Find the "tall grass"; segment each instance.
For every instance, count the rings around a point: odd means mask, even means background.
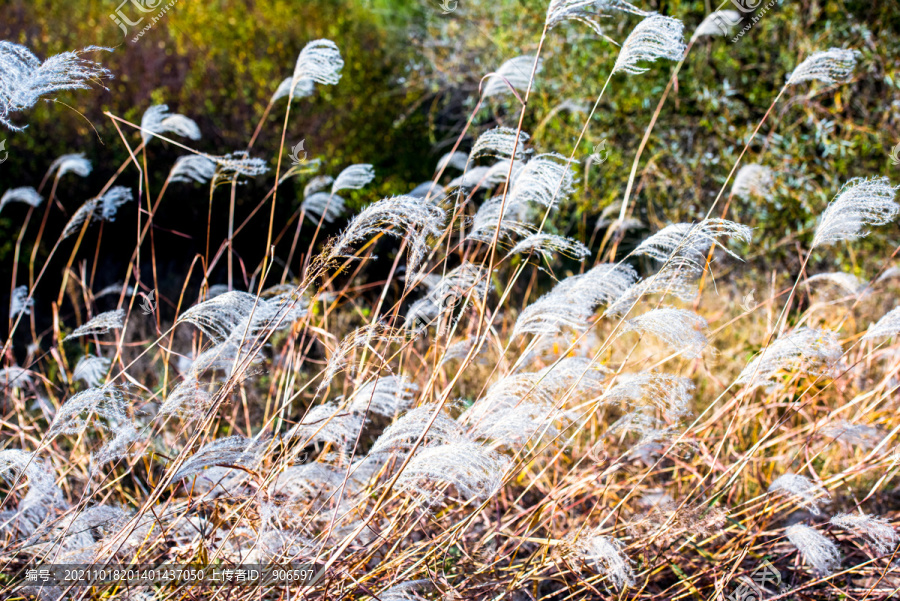
[[[140,125],[108,112],[131,159],[70,218],[41,264],[32,251],[27,284],[13,269],[9,333],[4,345],[0,528],[5,598],[292,599],[296,598],[451,599],[718,599],[755,586],[757,598],[889,598],[897,591],[895,482],[900,319],[896,316],[893,256],[870,259],[866,274],[805,273],[813,248],[837,253],[896,219],[895,187],[883,176],[849,180],[823,212],[798,274],[768,272],[741,261],[755,231],[725,218],[733,196],[750,203],[771,192],[772,171],[763,164],[739,166],[753,139],[787,90],[800,85],[838,86],[853,81],[857,53],[832,49],[801,59],[732,165],[721,190],[691,223],[669,223],[624,253],[628,222],[640,217],[629,200],[640,156],[689,49],[711,30],[705,21],[686,46],[682,21],[645,12],[627,3],[551,0],[536,53],[512,59],[490,74],[452,148],[436,165],[434,180],[369,204],[329,240],[323,232],[347,210],[339,191],[363,190],[381,175],[366,164],[318,175],[319,162],[286,167],[284,154],[291,114],[321,85],[340,85],[340,41],[311,41],[267,105],[246,147],[251,149],[272,110],[284,110],[278,152],[225,149],[216,156],[189,147],[202,133],[192,118],[149,106]],[[599,245],[561,235],[553,220],[580,190],[578,145],[616,80],[671,66],[675,68],[638,149],[617,218],[607,222]],[[607,19],[637,19],[582,126],[571,153],[533,147],[523,127],[546,38],[569,26],[605,36]],[[311,564],[314,574],[306,583],[256,589],[189,584],[128,590],[123,587],[36,587],[21,576],[37,564],[289,564]],[[194,186],[209,202],[205,252],[185,259],[184,285],[160,290],[155,254],[156,212],[170,186]],[[134,227],[138,238],[123,282],[109,290],[93,290],[103,228]],[[85,157],[69,156],[51,166],[38,189],[18,188],[0,203],[23,202],[46,219],[62,176],[91,172]],[[256,266],[235,254],[234,240],[257,213],[269,224]],[[517,126],[479,130],[473,124],[487,97],[512,102]],[[274,220],[280,189],[295,181],[304,186],[304,199],[287,224]],[[185,151],[175,165],[148,165],[146,149],[159,138]],[[213,196],[223,186],[230,196],[227,237],[212,233]],[[60,280],[56,303],[34,303],[40,281]],[[244,198],[240,184],[252,177],[271,185],[262,198]],[[394,253],[383,278],[367,271],[377,252]],[[33,345],[14,349],[14,333],[30,319]],[[62,274],[46,271],[55,252],[70,253]],[[115,218],[119,208],[137,202],[136,224]],[[753,580],[762,565],[778,571],[778,582]],[[238,198],[254,208],[243,223],[235,223]],[[168,173],[161,190],[151,190],[149,171]],[[37,333],[36,314],[52,314],[50,330]],[[721,218],[711,218],[736,172]],[[760,299],[739,284],[738,275],[757,283]],[[285,236],[292,241],[286,258],[274,254]],[[76,265],[77,253],[93,243],[96,252]],[[313,233],[307,248],[298,244],[301,228]],[[213,283],[225,265],[227,285]],[[54,177],[46,204],[39,194]],[[67,298],[75,315],[60,311]]]

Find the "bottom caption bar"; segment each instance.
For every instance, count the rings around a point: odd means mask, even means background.
[[[10,575],[14,583],[21,586],[52,586],[71,587],[123,585],[128,587],[157,585],[172,586],[182,585],[201,586],[221,586],[225,585],[252,586],[304,585],[311,582],[316,572],[312,564],[295,564],[280,566],[257,564],[230,565],[176,565],[172,564],[127,566],[123,565],[43,564],[21,569]]]

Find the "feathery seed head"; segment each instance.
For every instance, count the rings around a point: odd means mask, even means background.
[[[186,137],[192,140],[198,140],[202,137],[200,131],[195,121],[183,115],[170,113],[167,104],[149,106],[142,117],[141,126],[142,141],[146,144],[154,134],[172,133],[179,136]]]
[[[302,80],[311,80],[321,84],[330,85],[336,84],[340,81],[341,73],[344,63],[337,45],[329,40],[321,39],[307,43],[299,55],[295,67],[293,78],[294,86],[299,87]]]
[[[314,79],[302,78],[297,81],[297,85],[294,89],[292,99],[294,100],[310,96],[314,93],[315,83]],[[294,77],[288,77],[281,82],[269,102],[273,104],[282,98],[290,96],[294,81]]]
[[[854,178],[846,183],[836,197],[825,210],[821,218],[812,243],[812,248],[822,244],[831,244],[844,240],[853,240],[869,235],[865,227],[875,225],[883,225],[893,220],[900,211],[900,206],[894,200],[896,188],[891,186],[888,177],[871,178]]]
[[[304,188],[304,197],[307,197],[313,194],[324,191],[331,186],[334,181],[334,178],[328,175],[319,175],[310,179]]]
[[[638,24],[623,44],[612,72],[616,73],[621,71],[631,74],[642,74],[650,69],[638,66],[640,62],[646,61],[653,62],[661,58],[678,61],[683,58],[686,48],[683,37],[683,23],[677,19],[654,14],[646,18]]]
[[[432,446],[421,449],[409,462],[396,483],[398,489],[417,493],[424,501],[435,500],[435,495],[431,488],[440,485],[452,485],[464,499],[485,499],[494,495],[501,487],[504,474],[509,464],[509,460],[487,447],[474,442],[462,440],[438,446]]]
[[[517,175],[510,191],[510,195],[517,203],[535,202],[549,208],[557,206],[561,199],[565,199],[573,193],[575,176],[573,167],[574,161],[555,153],[549,153],[536,156],[529,160]]]
[[[765,384],[770,390],[778,387],[776,376],[783,370],[794,370],[814,376],[826,376],[832,373],[842,354],[842,350],[835,331],[801,327],[774,342],[764,349],[743,370],[735,382],[753,387]]]
[[[169,174],[169,180],[172,182],[180,182],[187,183],[191,181],[198,183],[206,183],[210,181],[215,177],[216,171],[216,162],[207,156],[190,154],[178,158]]]
[[[622,332],[634,331],[654,334],[673,350],[688,358],[696,358],[701,356],[703,349],[707,346],[708,341],[704,332],[708,325],[705,319],[693,312],[671,307],[663,307],[651,310],[635,318],[626,321],[623,325]]]
[[[851,49],[847,50],[834,48],[824,51],[818,51],[807,58],[787,77],[787,85],[794,85],[806,81],[816,80],[830,85],[848,83],[855,68],[859,52]]]
[[[708,14],[697,28],[692,36],[692,41],[703,36],[726,36],[741,20],[741,16],[738,11],[730,10],[718,10]]]
[[[424,258],[429,247],[427,242],[428,236],[441,236],[446,215],[443,209],[427,201],[409,196],[397,196],[376,202],[357,214],[333,244],[330,253],[332,257],[348,256],[352,245],[380,232],[398,238],[405,237],[408,248],[407,270],[412,273],[416,271]]]
[[[469,155],[470,160],[485,156],[492,156],[502,159],[510,159],[523,160],[531,151],[524,148],[529,136],[526,132],[517,132],[517,130],[505,127],[497,127],[481,134],[476,141]]]
[[[593,565],[596,571],[606,576],[616,590],[621,590],[635,585],[635,577],[632,565],[633,561],[624,553],[624,546],[619,540],[596,533],[591,533],[576,541],[569,542],[576,554],[588,563]]]
[[[111,49],[91,46],[79,51],[64,52],[53,56],[42,62],[27,47],[6,41],[0,41],[0,122],[13,131],[22,131],[26,126],[18,126],[10,121],[11,113],[20,112],[32,107],[44,96],[63,90],[90,89],[92,83],[99,83],[101,79],[111,77],[112,73],[95,62],[81,57],[84,53],[96,51],[112,51]]]
[[[750,164],[741,167],[736,176],[731,190],[731,194],[749,202],[753,196],[763,198],[767,197],[771,194],[774,181],[772,170],[768,167],[756,164]]]
[[[437,162],[435,170],[437,172],[444,170],[449,166],[461,171],[465,170],[468,160],[468,154],[463,152],[455,151],[443,155]]]
[[[818,498],[822,497],[828,499],[830,496],[824,488],[802,475],[790,473],[786,473],[781,476],[772,482],[768,489],[768,493],[778,492],[782,492],[788,495],[793,495],[799,502],[800,506],[806,508],[814,515],[819,515]]]
[[[894,529],[885,518],[865,514],[861,513],[855,514],[839,513],[830,519],[831,524],[843,529],[848,530],[858,536],[867,538],[880,554],[885,555],[891,553],[900,541],[900,537]]]
[[[498,70],[487,78],[482,94],[484,98],[507,95],[514,93],[510,89],[510,85],[518,91],[525,92],[530,84],[535,57],[526,55],[513,58],[504,62]],[[539,60],[535,71],[535,75],[541,71],[543,61]]]
[[[830,540],[813,528],[802,524],[796,524],[786,528],[785,533],[792,544],[796,547],[807,564],[813,567],[817,573],[825,575],[829,574],[840,565],[840,554],[835,544]]]
[[[546,14],[546,26],[548,30],[566,21],[572,20],[584,23],[600,36],[604,35],[599,23],[599,19],[610,16],[607,12],[614,11],[626,12],[645,17],[655,13],[644,11],[623,0],[551,0]]]
[[[105,378],[109,370],[112,361],[109,359],[88,354],[81,357],[78,362],[73,372],[73,381],[82,380],[91,388],[99,387]]]
[[[64,341],[83,336],[104,334],[114,329],[120,329],[124,327],[125,309],[118,309],[99,314],[75,330],[64,339]]]
[[[343,198],[335,194],[327,192],[315,192],[305,197],[301,205],[306,214],[306,217],[314,223],[318,223],[319,220],[323,220],[327,223],[331,223],[342,215],[345,208],[345,204]]]
[[[575,239],[551,234],[538,233],[530,235],[521,241],[510,251],[509,255],[532,253],[537,253],[549,263],[552,259],[555,252],[564,256],[583,262],[590,254],[590,250],[583,244]]]
[[[878,322],[871,326],[863,337],[863,340],[870,340],[892,336],[900,333],[900,307],[896,307],[882,317]]]
[[[90,160],[86,159],[84,153],[79,153],[75,154],[70,154],[62,155],[53,162],[48,169],[48,175],[56,173],[55,177],[58,179],[68,173],[73,173],[81,177],[86,177],[92,172],[92,165]]]
[[[29,290],[27,285],[17,287],[13,290],[10,302],[9,319],[16,319],[20,314],[30,315],[34,304],[34,299],[29,296]]]
[[[8,189],[0,199],[0,212],[8,204],[14,202],[19,202],[27,204],[32,207],[37,208],[43,201],[43,197],[32,187],[17,187],[19,188]]]
[[[866,449],[874,447],[881,441],[883,434],[878,428],[861,424],[853,424],[843,420],[836,423],[827,425],[822,431],[823,435],[833,439],[842,444],[850,446],[859,446]]]
[[[372,164],[356,164],[348,167],[343,170],[334,181],[331,190],[332,194],[345,189],[361,189],[373,180],[375,176],[374,170]]]

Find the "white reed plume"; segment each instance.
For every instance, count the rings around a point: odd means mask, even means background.
[[[302,78],[298,81],[293,93],[292,99],[294,100],[310,96],[314,93],[315,83],[312,79]],[[282,98],[290,96],[294,81],[294,77],[288,77],[281,82],[269,102],[273,104]]]
[[[124,327],[125,309],[118,309],[99,314],[75,330],[64,339],[64,341],[78,337],[89,335],[95,335],[104,334],[115,329],[120,329]]]
[[[668,418],[675,420],[691,413],[690,403],[695,386],[690,379],[670,374],[653,372],[642,372],[634,374],[622,374],[616,377],[615,383],[601,398],[602,403],[624,403],[635,409],[654,407],[663,411]]]
[[[47,432],[48,440],[62,434],[79,434],[85,430],[91,417],[95,415],[104,418],[108,423],[97,422],[98,427],[115,431],[120,427],[130,424],[130,420],[127,415],[126,410],[133,397],[124,388],[109,385],[98,388],[92,388],[73,395],[61,406]]]
[[[408,248],[407,271],[413,274],[422,262],[429,247],[427,242],[428,236],[438,237],[442,232],[446,214],[442,208],[421,199],[408,196],[397,196],[390,198],[386,198],[371,205],[355,216],[333,245],[333,256],[349,256],[352,245],[366,239],[375,234],[383,234],[399,238],[405,238]]]
[[[101,465],[113,461],[126,457],[139,456],[144,451],[135,444],[146,439],[146,435],[132,421],[128,420],[113,426],[114,438],[106,442],[95,452],[90,455],[91,473],[98,474]]]
[[[213,441],[203,446],[195,453],[186,459],[174,476],[173,480],[191,477],[212,466],[235,466],[253,469],[261,459],[261,455],[267,446],[267,442],[248,439],[241,436],[232,436]]]
[[[434,493],[429,490],[432,486],[444,484],[453,486],[459,495],[466,499],[485,499],[494,495],[502,485],[502,480],[509,463],[507,458],[478,443],[463,440],[442,445],[423,448],[411,459],[398,479],[396,484],[399,490],[406,490],[417,494],[424,499],[434,499]]]
[[[42,62],[27,47],[6,41],[0,41],[0,122],[13,131],[20,131],[27,127],[14,124],[10,121],[11,113],[20,112],[32,107],[45,95],[65,90],[90,89],[92,82],[101,85],[99,80],[112,77],[112,73],[95,62],[81,57],[85,53],[97,51],[112,51],[111,49],[91,46],[79,51],[70,51],[55,55]]]
[[[445,194],[444,189],[442,186],[431,181],[427,181],[418,185],[406,195],[410,196],[422,198],[428,197],[433,198],[442,198]]]
[[[334,180],[331,190],[332,194],[344,189],[361,189],[372,181],[376,177],[372,164],[356,164],[345,168]]]
[[[331,223],[342,215],[345,208],[345,204],[343,198],[335,194],[326,192],[316,192],[305,197],[301,205],[305,213],[307,218],[316,224],[320,220]]]
[[[874,282],[879,283],[889,279],[900,277],[900,267],[892,266],[886,269],[882,273]]]
[[[477,187],[484,189],[488,189],[506,181],[510,170],[510,164],[508,160],[506,161],[498,161],[489,167],[485,166],[477,166],[469,168],[465,173],[447,183],[446,189],[453,189],[459,187],[470,189],[474,189]],[[511,180],[514,181],[523,168],[522,161],[515,160],[512,165],[512,175]]]
[[[24,285],[15,288],[12,293],[10,303],[9,318],[13,319],[23,314],[30,315],[34,304],[34,299],[29,297],[29,291],[28,286]]]
[[[320,175],[314,177],[309,180],[304,188],[304,197],[307,197],[313,194],[324,191],[330,187],[334,181],[334,178],[328,175]]]
[[[358,413],[376,414],[388,417],[393,417],[399,413],[405,411],[412,403],[414,399],[414,393],[418,390],[418,386],[402,376],[396,376],[392,375],[371,380],[357,389],[350,399],[349,408]]]
[[[61,236],[64,239],[80,231],[87,220],[95,221],[100,220],[111,222],[115,220],[116,213],[121,206],[133,200],[133,195],[131,189],[123,186],[115,186],[106,191],[102,196],[86,201],[72,216],[67,223]]]
[[[794,85],[806,81],[816,80],[830,85],[841,84],[849,82],[855,68],[859,52],[853,49],[848,50],[832,48],[828,50],[816,52],[807,58],[788,76],[786,85]]]
[[[401,329],[392,328],[380,323],[376,323],[358,328],[345,337],[338,346],[331,352],[319,386],[320,391],[325,389],[333,379],[335,375],[349,366],[349,357],[357,349],[366,349],[381,358],[381,354],[375,346],[382,344],[400,343],[409,339],[408,333]]]
[[[474,424],[469,434],[473,437],[487,439],[515,449],[529,441],[536,443],[542,437],[554,438],[574,419],[574,415],[546,404],[523,399],[512,406],[483,405],[482,401],[476,402],[466,415]]]
[[[859,446],[866,449],[874,447],[880,442],[883,437],[883,432],[876,427],[859,424],[853,424],[842,419],[841,421],[827,425],[822,431],[823,436],[829,437],[842,444],[850,446]]]
[[[18,390],[26,386],[30,387],[34,385],[33,376],[34,372],[18,366],[10,366],[0,370],[0,387],[12,390]]]
[[[626,264],[600,264],[582,275],[568,277],[555,286],[551,292],[546,294],[524,309],[517,319],[513,332],[513,337],[524,333],[543,334],[555,334],[563,326],[580,330],[588,327],[590,318],[598,305],[612,302],[621,297],[634,283],[637,278],[636,272]]]
[[[234,176],[254,177],[266,173],[269,169],[265,160],[258,158],[252,158],[247,151],[237,151],[221,156],[210,157],[215,161],[217,166],[216,173],[216,179],[220,181],[230,181]]]
[[[11,484],[18,478],[24,475],[28,480],[29,487],[37,493],[29,496],[34,497],[48,497],[61,500],[61,492],[55,485],[56,475],[49,462],[41,461],[35,453],[28,452],[18,449],[5,449],[0,451],[0,476]]]
[[[741,16],[738,11],[730,10],[718,10],[707,15],[692,35],[692,41],[704,36],[724,36],[728,34],[732,28],[738,24],[741,20]]]
[[[705,332],[708,325],[705,319],[691,311],[669,307],[661,307],[649,311],[639,316],[626,321],[623,325],[622,332],[634,331],[653,334],[666,344],[669,348],[687,358],[699,358],[708,342]]]
[[[857,514],[840,513],[830,518],[830,523],[838,527],[849,531],[858,536],[867,538],[880,554],[885,555],[890,554],[900,541],[900,537],[886,518],[870,515],[861,512]]]
[[[654,14],[653,12],[644,11],[623,0],[551,0],[546,14],[546,26],[548,30],[566,21],[572,20],[584,23],[599,35],[604,35],[600,25],[600,19],[610,16],[607,11],[618,11],[632,13],[644,17]]]
[[[585,534],[576,541],[569,543],[577,555],[587,563],[592,565],[597,572],[605,575],[616,590],[621,590],[635,585],[635,577],[632,565],[632,561],[624,552],[624,546],[619,540],[594,532],[590,532]]]
[[[199,380],[196,373],[192,371],[169,394],[158,410],[158,416],[167,416],[174,415],[189,419],[197,419],[203,416],[208,409],[214,404],[214,392],[210,391],[210,385]]]
[[[216,163],[211,158],[201,155],[190,154],[178,158],[170,171],[169,178],[170,182],[177,182],[188,183],[192,181],[199,183],[206,183],[210,181],[215,177],[216,169]]]
[[[504,205],[502,196],[497,196],[483,202],[478,209],[472,222],[470,232],[467,236],[467,240],[479,241],[488,244],[492,242],[498,227],[500,231],[498,236],[499,240],[506,240],[516,237],[526,237],[532,234],[534,227],[526,222],[527,216],[527,206],[518,202],[513,198],[508,197]]]
[[[617,317],[626,315],[633,309],[641,298],[650,294],[671,295],[686,301],[693,299],[697,293],[697,287],[694,282],[702,272],[703,268],[693,259],[676,252],[663,266],[657,273],[645,279],[636,282],[626,290],[608,306],[603,317]]]
[[[866,333],[863,337],[863,340],[870,340],[892,336],[900,333],[900,307],[896,307],[879,319],[877,323],[871,325]]]
[[[73,381],[82,380],[91,388],[99,387],[104,380],[109,370],[111,363],[110,359],[89,354],[80,357],[73,372]]]
[[[774,178],[772,170],[768,167],[756,164],[749,164],[741,167],[735,177],[731,190],[731,194],[740,198],[745,201],[749,201],[754,197],[766,198],[771,194],[774,183]]]
[[[416,442],[431,421],[438,406],[434,404],[426,404],[410,410],[385,429],[375,442],[369,454],[373,455],[398,451],[408,452],[413,448]],[[422,445],[426,447],[445,444],[462,439],[462,427],[443,410],[440,410],[425,434]]]
[[[572,238],[549,234],[538,233],[530,235],[521,241],[510,251],[509,255],[532,253],[537,253],[546,259],[548,263],[552,260],[554,253],[558,253],[566,257],[580,261],[584,261],[590,254],[590,250],[581,242]]]
[[[536,376],[540,381],[540,387],[556,399],[562,399],[564,394],[576,393],[586,395],[597,395],[604,389],[604,382],[612,371],[589,357],[567,356],[537,372]]]
[[[785,533],[790,541],[798,550],[806,563],[814,568],[817,573],[827,575],[840,566],[840,552],[833,542],[813,528],[802,524],[796,524],[786,528]]]
[[[417,593],[424,589],[429,582],[426,580],[415,580],[400,583],[393,586],[380,592],[377,597],[380,601],[424,601],[425,597]]]
[[[522,161],[531,151],[524,148],[529,136],[526,132],[518,132],[514,129],[505,127],[497,127],[481,134],[477,139],[469,155],[470,160],[485,156],[492,156],[502,159],[514,158]]]
[[[81,177],[86,177],[92,172],[92,165],[90,160],[86,159],[84,153],[79,153],[75,154],[68,154],[60,156],[52,163],[48,169],[48,177],[56,172],[56,178],[60,178],[67,173],[73,173]]]
[[[332,403],[327,403],[311,408],[302,421],[291,428],[284,436],[289,439],[298,438],[305,441],[318,441],[331,444],[343,449],[350,449],[355,442],[364,424],[362,415],[342,408]]]
[[[324,463],[319,461],[302,465],[289,467],[277,477],[270,487],[269,493],[285,496],[288,503],[304,500],[312,500],[318,497],[325,499],[336,496],[344,485],[345,471],[334,468]]]
[[[176,325],[182,323],[190,323],[199,328],[216,342],[223,342],[240,322],[250,315],[261,301],[254,295],[239,291],[230,291],[222,294],[194,306],[182,313],[176,321]]]
[[[838,272],[829,272],[815,275],[807,279],[807,284],[826,283],[850,295],[855,295],[859,294],[865,290],[867,286],[867,282],[850,273]]]
[[[488,76],[482,92],[483,98],[513,94],[510,86],[521,92],[525,92],[531,80],[535,57],[527,55],[513,58],[505,61],[495,73]],[[538,60],[535,75],[541,71],[543,60]]]
[[[622,435],[633,432],[640,435],[639,441],[630,448],[630,453],[640,453],[642,448],[655,443],[671,439],[676,430],[667,426],[665,422],[648,414],[644,408],[624,415],[611,425],[607,431],[607,435],[614,436]]]
[[[461,339],[450,344],[446,349],[441,360],[441,366],[453,360],[462,360],[468,355],[475,343],[474,338]],[[476,352],[475,359],[478,360],[479,356],[483,354],[484,348],[483,344]]]
[[[302,80],[311,80],[321,84],[330,85],[336,84],[340,81],[341,73],[344,63],[337,45],[331,41],[324,38],[307,43],[297,58],[293,78],[294,83],[298,88]]]
[[[653,14],[646,18],[637,25],[621,47],[617,60],[611,73],[625,72],[631,74],[642,74],[650,69],[638,66],[640,62],[647,61],[652,62],[662,58],[675,61],[679,61],[683,58],[686,48],[683,37],[683,24],[680,20]]]
[[[199,128],[195,121],[183,115],[170,113],[166,103],[149,107],[143,115],[141,123],[141,133],[142,139],[145,144],[156,134],[172,133],[179,136],[186,137],[192,140],[198,140],[202,137]]]
[[[821,514],[818,506],[819,498],[829,499],[830,495],[823,487],[804,476],[798,474],[786,473],[779,477],[771,483],[768,489],[768,493],[778,492],[782,492],[797,499],[800,506],[809,510],[812,514],[817,515]]]
[[[38,207],[43,201],[43,197],[32,187],[17,187],[19,188],[8,189],[0,199],[0,212],[8,203],[19,202],[24,203],[32,207]]]
[[[468,154],[458,151],[454,151],[443,155],[437,162],[435,170],[437,172],[444,170],[448,167],[452,167],[460,171],[465,170],[468,160]]]
[[[852,240],[867,236],[869,232],[864,229],[868,226],[887,224],[895,218],[900,210],[900,206],[894,200],[896,188],[892,187],[887,176],[873,179],[855,178],[846,183],[836,197],[825,210],[821,218],[812,243],[812,248],[822,244],[831,244],[844,240]]]
[[[743,369],[735,382],[753,387],[764,385],[770,389],[777,388],[776,376],[782,371],[796,371],[813,376],[828,376],[832,373],[842,354],[842,350],[836,333],[831,330],[801,327],[780,338],[764,349]]]
[[[515,179],[509,194],[519,203],[534,202],[549,208],[557,206],[561,200],[565,199],[574,192],[574,170],[573,165],[577,162],[555,153],[536,155],[526,163]]]
[[[745,242],[751,241],[751,228],[723,219],[704,219],[696,224],[681,223],[671,224],[644,240],[631,254],[636,255],[645,255],[662,262],[669,260],[677,254],[700,269],[705,265],[707,253],[712,245],[717,246],[733,257],[737,258],[736,254],[724,247],[719,239],[727,236]]]

